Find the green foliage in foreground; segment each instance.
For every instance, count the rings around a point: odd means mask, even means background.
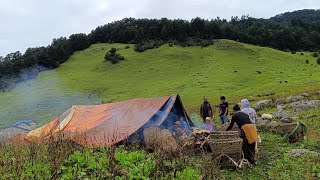
[[[258,165],[252,169],[246,166],[242,169],[235,170],[226,168],[219,168],[215,163],[210,154],[206,153],[191,151],[185,151],[174,156],[169,156],[160,152],[149,153],[134,145],[128,146],[120,146],[113,148],[108,148],[88,149],[71,144],[62,142],[49,145],[39,145],[35,144],[28,146],[24,146],[13,144],[0,144],[0,154],[0,179],[14,179],[18,177],[25,179],[48,179],[52,178],[65,179],[130,179],[191,179],[243,179],[315,179],[320,178],[320,157],[310,154],[306,154],[296,157],[289,155],[287,151],[293,149],[307,149],[318,152],[320,148],[320,123],[317,118],[320,116],[320,110],[316,109],[302,112],[298,114],[299,119],[305,123],[308,129],[306,139],[302,142],[290,144],[281,136],[269,133],[259,132],[263,142],[259,144],[258,161]],[[305,117],[314,113],[317,117],[307,118]],[[273,112],[274,108],[265,112]]]

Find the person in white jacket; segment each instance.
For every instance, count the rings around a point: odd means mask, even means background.
[[[249,115],[250,120],[256,127],[256,121],[257,117],[255,109],[251,108],[250,105],[249,101],[246,99],[242,99],[241,102],[241,111]]]

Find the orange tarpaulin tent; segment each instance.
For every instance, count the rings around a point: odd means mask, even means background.
[[[75,105],[58,117],[49,123],[26,134],[25,139],[32,142],[41,142],[51,137],[58,137],[64,139],[69,139],[85,146],[94,147],[109,146],[120,142],[128,138],[134,134],[141,134],[144,128],[149,126],[158,125],[167,128],[173,126],[175,121],[179,120],[179,116],[183,116],[190,126],[194,126],[184,109],[181,101],[179,95],[176,95],[154,98],[134,99],[126,101],[112,103],[99,105]]]

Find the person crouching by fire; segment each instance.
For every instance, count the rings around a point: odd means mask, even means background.
[[[212,122],[210,117],[206,117],[206,122],[204,124],[203,129],[210,131],[216,131],[216,127],[214,123]]]
[[[180,121],[176,121],[175,124],[173,131],[173,135],[177,140],[179,143],[182,143],[182,139],[185,134],[186,136],[186,130],[182,128],[181,123]]]
[[[256,148],[256,144],[259,139],[256,128],[252,122],[251,121],[249,115],[243,112],[241,112],[239,105],[235,105],[233,108],[234,113],[232,117],[231,122],[226,131],[229,131],[233,126],[235,122],[239,127],[240,131],[240,136],[243,140],[243,144],[242,149],[244,154],[244,158],[248,160],[251,164],[256,165],[257,163],[255,159]]]
[[[191,135],[191,131],[189,126],[182,116],[180,116],[179,122],[180,120],[182,130],[184,130],[189,137]]]

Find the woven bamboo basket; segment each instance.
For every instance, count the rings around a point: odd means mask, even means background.
[[[222,125],[216,130],[219,131],[226,131],[226,130],[228,127],[230,123],[227,123]],[[234,125],[231,129],[231,131],[239,131],[239,129],[237,125],[235,123]]]
[[[210,139],[238,139],[240,135],[238,131],[213,131],[215,132],[211,132],[210,135]]]
[[[222,154],[226,154],[241,153],[242,151],[242,146],[243,140],[240,138],[236,139],[209,139],[208,144],[209,144],[211,149],[214,155],[215,154],[219,155]]]
[[[215,158],[220,157],[218,160],[219,165],[222,166],[235,166],[235,164],[228,158],[232,158],[235,162],[239,162],[241,160],[242,156],[242,148],[243,140],[240,138],[236,139],[210,139],[208,142],[212,151],[213,155]],[[226,156],[221,156],[221,155],[225,155]]]

